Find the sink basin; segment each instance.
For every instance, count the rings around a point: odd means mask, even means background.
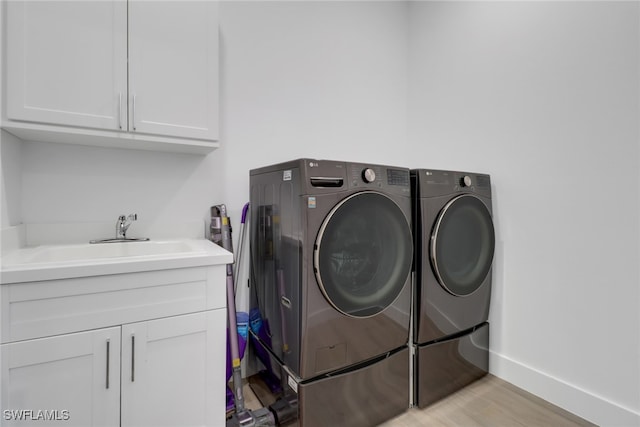
[[[195,248],[186,241],[146,241],[144,242],[126,242],[103,244],[87,244],[75,245],[43,246],[36,248],[32,255],[24,258],[23,262],[30,263],[69,262],[85,260],[123,257],[150,256],[172,254],[180,254],[197,251],[199,248]]]
[[[2,268],[0,272],[0,284],[19,282],[56,279],[155,270],[224,264],[233,262],[233,255],[210,241],[202,239],[182,239],[178,240],[157,240],[100,244],[47,245],[21,249],[2,255]]]

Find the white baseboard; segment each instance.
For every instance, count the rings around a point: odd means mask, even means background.
[[[490,352],[490,372],[494,375],[595,424],[605,427],[611,427],[615,426],[626,427],[640,426],[640,412],[627,408],[587,391],[502,355]]]

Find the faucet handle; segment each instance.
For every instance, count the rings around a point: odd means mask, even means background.
[[[137,220],[137,214],[134,213],[127,216],[123,215],[120,215],[116,224],[116,239],[126,239],[126,232],[130,226],[132,222]]]

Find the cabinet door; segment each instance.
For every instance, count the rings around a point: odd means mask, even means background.
[[[127,18],[126,1],[42,1],[22,0],[6,2],[7,90],[7,118],[15,120],[106,129],[126,128],[127,52],[126,28]]]
[[[220,426],[225,424],[225,361],[226,318],[224,309],[210,311],[126,325],[122,326],[122,426]]]
[[[52,424],[70,426],[112,426],[120,424],[120,327],[98,330],[0,345],[1,374],[2,426],[39,426]]]
[[[129,131],[170,136],[214,140],[218,140],[218,11],[217,2],[209,0],[191,1],[169,1],[159,2],[140,0],[129,0]]]

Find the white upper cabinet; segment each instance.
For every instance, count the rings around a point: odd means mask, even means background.
[[[126,103],[127,83],[127,3],[120,1],[107,2],[97,1],[75,2],[33,1],[7,1],[7,8],[7,114],[7,119],[54,124],[116,130],[121,126],[119,98],[123,96]]]
[[[205,153],[217,147],[218,131],[219,72],[218,67],[218,2],[206,0],[195,1],[115,0],[104,1],[10,0],[6,3],[5,93],[6,101],[2,126],[23,139],[107,146]]]
[[[129,5],[129,96],[130,100],[129,119],[130,131],[217,140],[218,116],[218,27],[211,22],[217,22],[217,4],[210,1],[166,1],[130,0]]]

